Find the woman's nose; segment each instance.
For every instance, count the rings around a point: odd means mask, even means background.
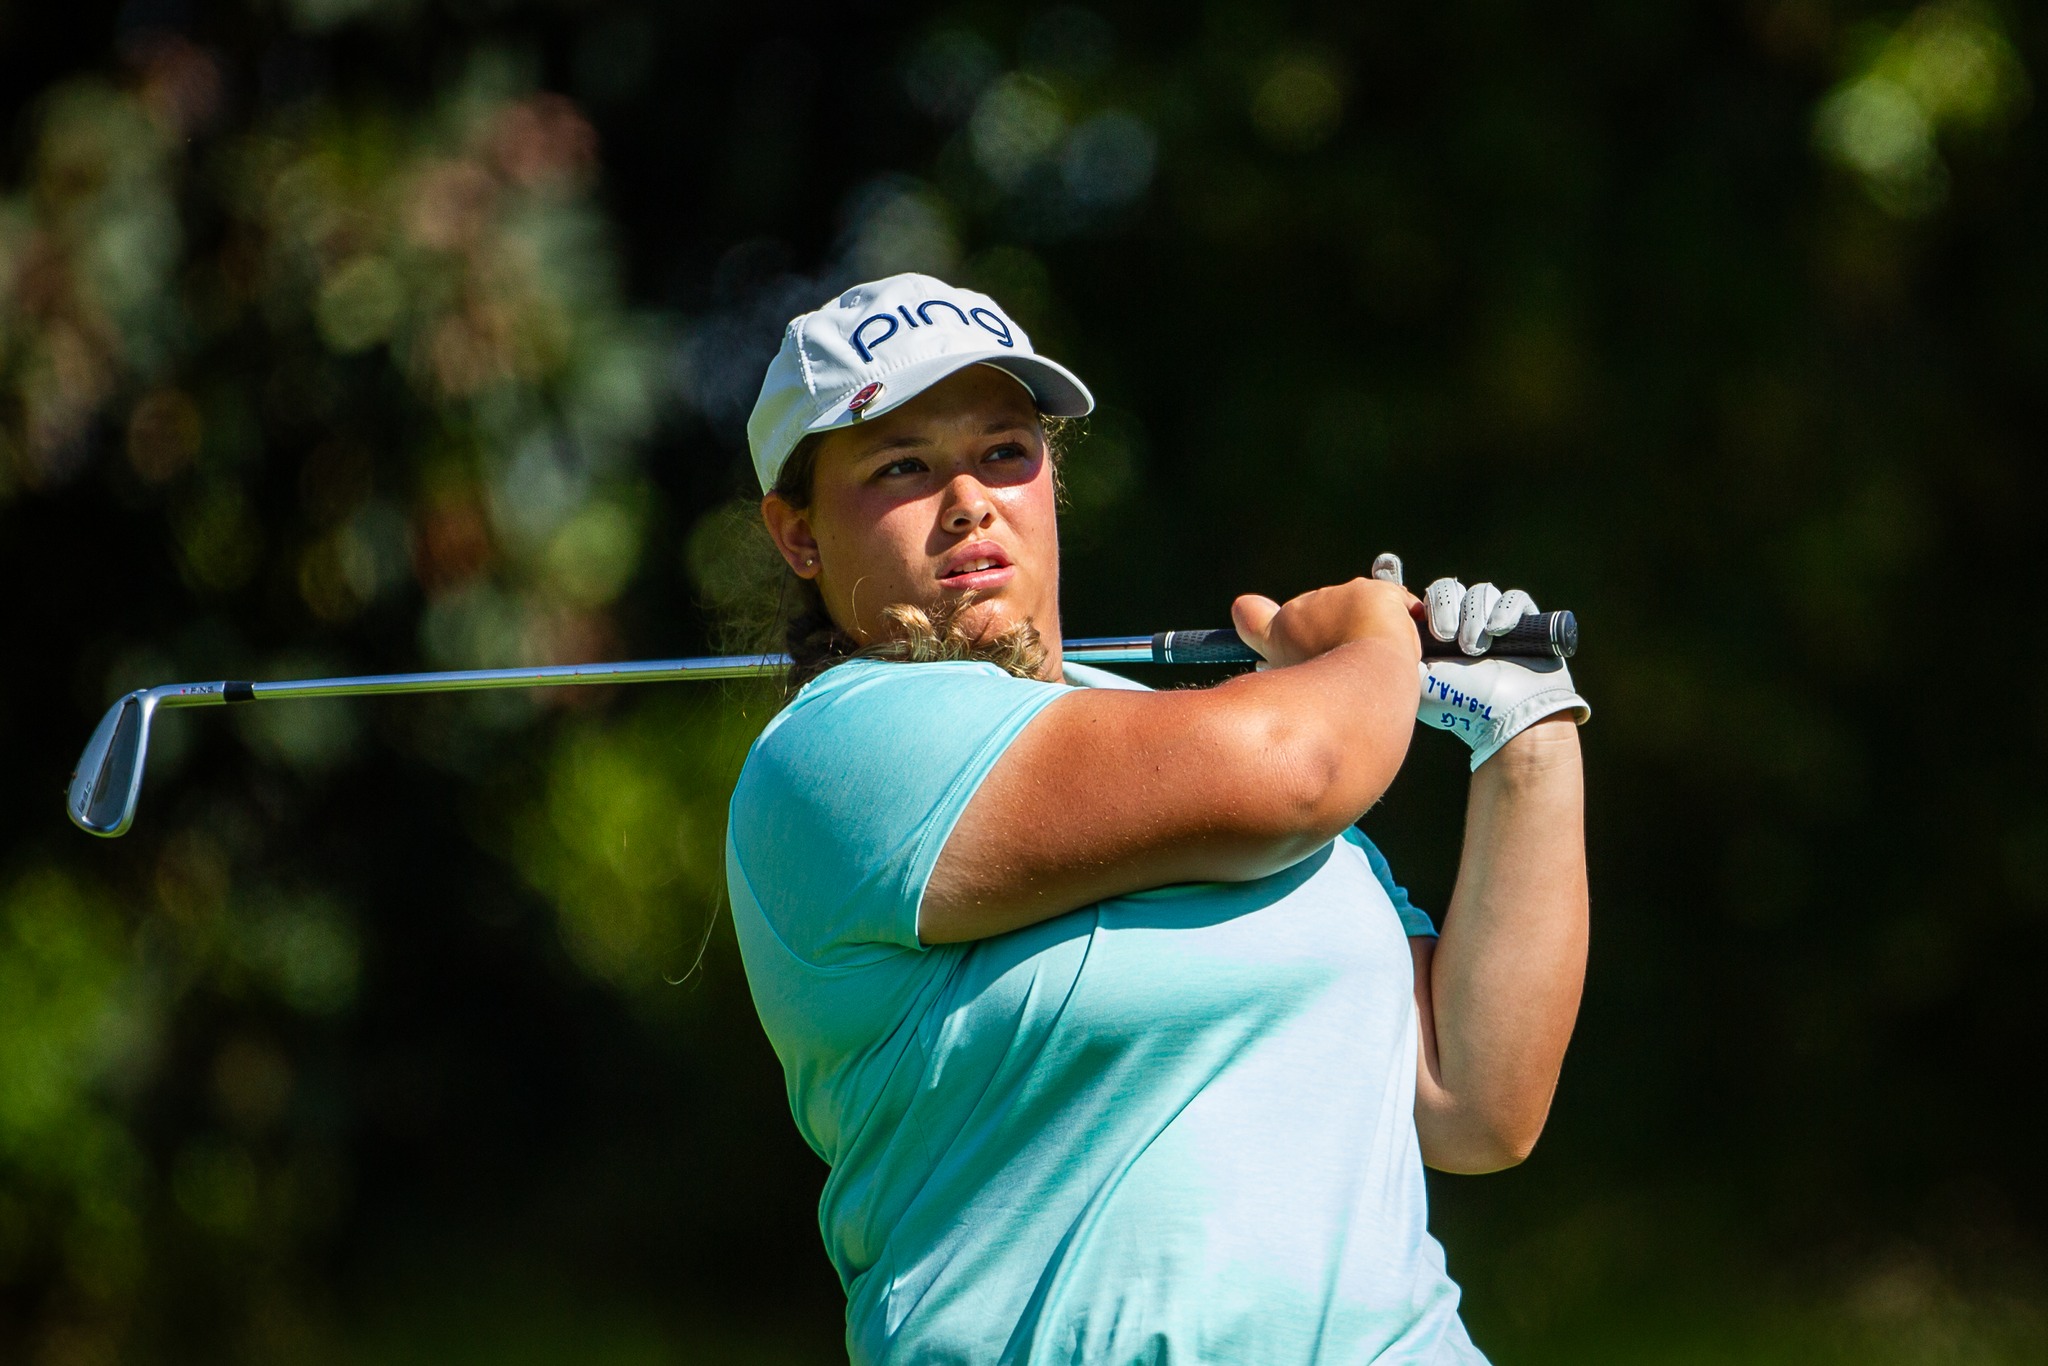
[[[949,501],[943,522],[947,530],[956,533],[987,525],[991,519],[993,509],[986,490],[978,480],[968,476],[963,476],[954,480],[949,489]]]

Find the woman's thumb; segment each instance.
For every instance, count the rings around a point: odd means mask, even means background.
[[[1263,657],[1270,658],[1268,641],[1271,624],[1279,609],[1279,604],[1272,599],[1259,595],[1243,595],[1234,600],[1231,609],[1233,624],[1240,637]]]

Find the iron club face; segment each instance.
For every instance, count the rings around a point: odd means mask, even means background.
[[[71,777],[67,797],[67,811],[75,824],[92,834],[113,838],[124,833],[133,821],[143,777],[150,726],[159,701],[154,689],[141,689],[122,697],[108,710],[93,733]]]

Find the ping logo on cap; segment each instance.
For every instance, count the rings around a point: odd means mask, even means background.
[[[848,339],[864,363],[873,363],[873,351],[899,332],[898,315],[911,330],[935,324],[931,312],[934,308],[950,310],[961,326],[976,325],[993,336],[999,345],[1014,348],[1016,341],[1007,320],[991,308],[980,306],[963,309],[958,304],[942,299],[928,299],[918,305],[914,312],[906,305],[899,305],[895,313],[885,311],[869,315],[853,328]],[[881,324],[887,329],[870,338],[864,337],[870,325]]]
[[[878,381],[868,383],[856,392],[848,402],[846,411],[858,419],[864,410],[879,398],[884,388],[883,383]]]

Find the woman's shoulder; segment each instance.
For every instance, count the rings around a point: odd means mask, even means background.
[[[876,775],[893,773],[915,786],[915,773],[932,774],[993,762],[994,754],[1048,703],[1076,689],[1150,689],[1112,673],[1085,665],[1068,665],[1063,683],[1019,677],[990,662],[957,660],[914,663],[855,658],[833,666],[805,683],[762,731],[749,750],[735,790],[735,809],[772,794],[778,799],[826,780],[858,787]]]
[[[916,663],[855,658],[826,669],[803,685],[765,731],[764,737],[796,716],[828,711],[851,702],[882,706],[923,701],[938,693],[958,690],[980,697],[1002,695],[1023,696],[1064,687],[1150,691],[1147,686],[1097,667],[1075,663],[1064,665],[1064,684],[1017,676],[988,661],[952,660]]]
[[[764,740],[786,729],[838,723],[851,713],[929,712],[952,705],[973,706],[997,697],[1019,697],[1056,686],[1010,675],[994,664],[977,661],[942,661],[917,663],[854,658],[827,669],[803,685],[761,735]]]
[[[743,878],[764,914],[809,962],[824,962],[827,946],[878,943],[915,948],[915,909],[947,834],[991,767],[1036,712],[1068,688],[1013,676],[992,665],[963,662],[913,664],[855,660],[836,666],[809,683],[753,744],[734,788],[727,829],[729,879]]]
[[[984,745],[993,734],[1014,732],[1031,714],[1067,690],[1061,685],[1013,676],[995,665],[976,661],[912,663],[857,659],[836,665],[806,683],[753,743],[741,772],[740,791],[779,772],[809,783],[829,774],[843,780],[909,765],[921,769],[945,765]]]

